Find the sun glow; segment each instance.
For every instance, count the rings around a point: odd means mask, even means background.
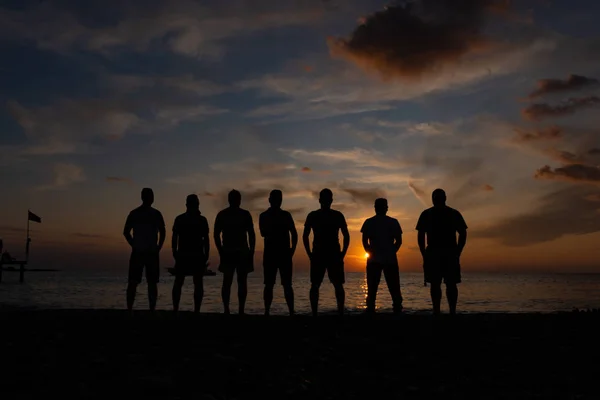
[[[369,253],[365,253],[364,256],[365,259],[368,259],[370,257]]]

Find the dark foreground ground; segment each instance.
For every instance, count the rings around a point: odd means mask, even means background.
[[[408,315],[396,320],[389,315],[347,317],[343,320],[328,316],[314,320],[309,317],[233,317],[183,314],[177,319],[166,313],[151,316],[141,311],[132,318],[120,311],[1,311],[0,397],[8,399],[41,398],[119,399],[124,398],[149,399],[400,399],[599,399],[600,314],[526,315],[463,315],[454,320],[423,315]]]

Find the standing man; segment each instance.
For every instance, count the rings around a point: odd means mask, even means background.
[[[256,240],[252,217],[248,211],[241,208],[241,195],[239,191],[233,190],[228,194],[229,207],[219,212],[215,220],[214,235],[215,244],[220,256],[220,262],[219,271],[223,273],[222,299],[225,315],[230,313],[229,307],[231,287],[235,272],[237,274],[239,309],[239,315],[244,314],[245,305],[247,294],[247,275],[254,270],[253,261]]]
[[[466,243],[467,235],[467,226],[460,212],[446,205],[446,193],[441,189],[435,189],[432,194],[433,207],[422,212],[418,221],[416,228],[418,232],[418,243],[423,259],[425,281],[431,284],[430,289],[434,315],[440,314],[440,308],[442,293],[441,286],[442,280],[446,285],[446,293],[450,314],[455,316],[458,297],[458,285],[461,281],[460,257]],[[456,236],[458,232],[458,242]]]
[[[383,272],[393,303],[394,313],[400,313],[402,309],[402,301],[397,253],[402,245],[402,229],[397,219],[387,216],[388,206],[387,199],[377,198],[374,204],[376,215],[366,220],[361,229],[363,246],[367,254],[367,281],[368,291],[366,303],[368,313],[374,313],[375,309],[378,286]]]
[[[270,192],[269,202],[272,207],[260,214],[259,223],[260,234],[264,239],[264,253],[263,257],[264,279],[264,293],[265,315],[268,316],[273,298],[273,292],[278,270],[280,274],[280,280],[284,290],[285,298],[291,317],[294,313],[294,295],[292,285],[293,256],[298,242],[298,236],[292,216],[289,212],[281,209],[282,201],[282,193],[279,189]],[[291,236],[291,248],[290,245],[290,234]]]
[[[137,287],[141,282],[144,268],[148,287],[149,308],[153,313],[155,309],[158,293],[157,285],[159,281],[159,253],[164,243],[166,234],[165,224],[161,212],[152,207],[154,196],[152,189],[144,188],[141,193],[142,205],[130,212],[126,221],[123,233],[132,250],[129,265],[127,296],[127,308],[132,313]]]
[[[320,193],[319,200],[321,208],[308,214],[303,234],[303,243],[311,263],[310,270],[311,281],[310,298],[313,317],[318,315],[319,290],[324,278],[326,271],[330,281],[334,286],[339,315],[343,315],[344,311],[345,293],[343,285],[345,282],[344,261],[350,242],[350,237],[345,218],[341,212],[331,209],[333,194],[330,189],[323,189]],[[339,236],[340,229],[343,235],[343,249],[340,249]],[[313,246],[311,251],[310,244],[310,234],[312,229],[313,235]]]
[[[173,225],[172,244],[172,250],[175,261],[175,279],[172,291],[172,296],[174,312],[178,313],[182,288],[186,276],[192,276],[194,287],[194,312],[199,313],[203,297],[203,277],[206,270],[210,247],[208,220],[200,213],[198,196],[194,194],[189,194],[186,200],[187,211],[176,218]]]

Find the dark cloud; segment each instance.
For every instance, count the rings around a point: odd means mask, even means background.
[[[587,154],[592,155],[600,155],[600,148],[593,148],[589,150],[588,150]]]
[[[538,121],[546,118],[566,116],[572,114],[581,109],[600,105],[600,97],[594,96],[587,96],[589,97],[574,98],[570,98],[563,104],[555,106],[544,103],[537,103],[529,106],[522,110],[522,116],[526,119],[534,121]]]
[[[129,178],[112,176],[108,176],[110,177],[106,177],[105,180],[106,182],[121,183],[126,183],[131,184],[134,182]]]
[[[385,198],[387,194],[382,190],[375,188],[370,188],[366,189],[360,188],[347,188],[340,188],[343,192],[351,196],[352,199],[355,203],[367,205],[373,205],[375,200],[382,197]]]
[[[570,75],[566,80],[556,79],[545,79],[539,80],[537,84],[538,88],[534,91],[530,93],[529,98],[532,99],[553,93],[578,90],[587,87],[596,85],[600,82],[595,79],[577,75]]]
[[[546,140],[550,140],[559,139],[563,137],[563,129],[557,126],[551,126],[549,127],[531,130],[523,130],[519,128],[515,128],[516,135],[514,141],[519,143],[523,143]]]
[[[578,235],[592,233],[600,231],[599,204],[595,199],[590,199],[590,195],[597,196],[597,192],[585,187],[569,187],[543,196],[532,212],[513,217],[505,218],[483,229],[472,230],[471,237],[495,239],[507,246],[526,246],[551,241],[566,235],[574,234]]]
[[[582,164],[571,164],[553,169],[547,165],[537,170],[534,176],[537,179],[546,179],[585,183],[598,184],[600,183],[600,168]]]
[[[366,70],[375,71],[385,78],[417,78],[425,74],[439,70],[448,64],[456,63],[466,56],[484,49],[492,42],[483,32],[487,18],[493,13],[499,11],[506,2],[491,0],[420,0],[404,4],[390,6],[363,19],[353,32],[349,38],[332,38],[329,42],[331,54],[350,60]]]

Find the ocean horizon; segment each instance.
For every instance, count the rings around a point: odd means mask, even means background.
[[[458,310],[464,313],[547,313],[569,311],[580,309],[600,308],[600,274],[584,273],[524,273],[512,274],[488,272],[464,273],[460,287]],[[0,288],[0,301],[2,305],[42,309],[125,309],[126,274],[113,271],[87,271],[26,272],[24,284],[19,284],[17,273],[5,272]],[[422,273],[401,273],[402,294],[406,313],[430,312],[429,287],[424,287]],[[347,272],[346,277],[346,307],[350,313],[364,311],[367,286],[365,272]],[[201,312],[218,313],[223,311],[220,294],[222,275],[205,277],[205,294]],[[262,314],[264,310],[262,297],[263,285],[262,273],[257,271],[249,276],[246,309],[247,314]],[[302,315],[310,312],[309,295],[309,275],[305,270],[294,273],[294,284],[296,311]],[[158,310],[172,310],[171,290],[174,277],[163,271],[159,285]],[[320,303],[320,313],[333,312],[336,308],[333,288],[326,278],[321,288]],[[377,311],[382,312],[392,312],[391,298],[383,278],[377,296]],[[275,290],[271,314],[276,315],[287,315],[287,309],[283,296],[283,292],[278,280]],[[189,277],[184,285],[180,307],[182,311],[193,310],[193,282]],[[145,311],[148,307],[145,281],[138,288],[135,309]],[[237,313],[237,287],[235,281],[232,288],[231,312]],[[442,302],[442,312],[447,312],[447,305]]]

